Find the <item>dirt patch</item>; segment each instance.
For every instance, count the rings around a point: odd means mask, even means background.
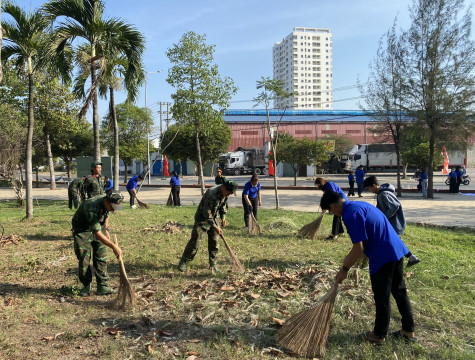
[[[140,231],[144,234],[147,234],[155,232],[166,232],[164,233],[169,234],[178,233],[184,231],[185,227],[185,226],[175,221],[168,221],[162,226],[159,225],[159,224],[144,228]]]

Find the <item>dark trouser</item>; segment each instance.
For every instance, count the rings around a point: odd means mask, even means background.
[[[454,193],[458,193],[459,192],[459,188],[462,181],[460,178],[460,180],[457,178],[454,185]]]
[[[181,206],[180,195],[180,186],[174,185],[173,185],[171,190],[173,199],[174,206]]]
[[[456,191],[455,192],[456,183],[456,179],[454,178],[450,178],[450,193],[455,193]]]
[[[92,272],[90,264],[91,252],[92,249],[93,265],[97,285],[107,285],[109,278],[107,275],[107,260],[106,253],[107,247],[98,240],[97,240],[92,232],[85,232],[81,233],[73,233],[74,241],[74,250],[79,262],[78,271],[79,279],[83,285],[89,285],[92,281]]]
[[[194,258],[198,250],[201,237],[203,233],[207,232],[208,238],[208,246],[209,262],[210,266],[214,266],[217,260],[218,250],[217,234],[213,228],[207,231],[199,226],[199,224],[195,224],[192,230],[191,238],[187,244],[184,251],[181,259],[186,263],[191,262]]]
[[[332,235],[334,236],[339,235],[344,233],[344,231],[342,223],[342,218],[339,216],[334,215],[333,219],[332,228]]]
[[[244,209],[244,218],[245,226],[248,227],[249,225],[249,219],[251,212],[250,206],[247,203],[243,194],[242,199],[242,201]],[[248,198],[252,205],[252,212],[257,221],[257,219],[258,201],[258,197],[257,195],[254,199]]]
[[[74,204],[74,209],[78,208],[79,203],[79,199],[78,192],[76,191],[72,191],[68,189],[69,208],[72,209]]]
[[[134,206],[135,199],[135,195],[133,190],[128,190],[128,192],[130,196],[130,205],[131,207]]]
[[[374,328],[374,334],[382,338],[387,335],[389,326],[391,309],[390,302],[390,292],[395,300],[400,314],[402,318],[402,329],[407,332],[414,332],[414,323],[411,306],[403,276],[403,257],[400,260],[387,263],[380,269],[375,274],[371,275],[371,282],[374,295],[374,299],[376,307],[376,316]]]
[[[354,189],[354,181],[350,181],[352,182],[349,182],[349,186],[350,188],[348,194],[348,196],[355,196]]]
[[[357,183],[357,186],[358,196],[360,196],[364,190],[364,183]]]

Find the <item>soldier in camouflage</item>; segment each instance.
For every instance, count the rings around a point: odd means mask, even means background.
[[[225,201],[229,195],[234,194],[235,196],[238,185],[233,181],[226,181],[224,184],[208,189],[202,198],[195,214],[195,220],[190,239],[186,246],[178,266],[178,270],[183,272],[186,271],[186,264],[194,259],[199,247],[199,243],[202,235],[205,231],[208,235],[208,244],[209,264],[213,273],[219,272],[216,266],[218,251],[217,235],[222,235],[222,230],[217,226],[216,217],[219,211],[223,214],[223,221],[226,226],[226,221],[224,217],[226,212],[225,205]]]
[[[76,209],[77,209],[80,201],[84,201],[83,184],[84,181],[86,177],[81,177],[83,178],[77,178],[75,179],[69,184],[68,189],[69,208],[72,209],[74,205],[75,210]]]
[[[108,281],[106,257],[106,247],[110,247],[118,258],[122,256],[122,252],[120,248],[110,241],[110,236],[108,230],[109,218],[108,213],[122,208],[123,195],[117,191],[113,191],[107,195],[85,200],[79,207],[72,219],[72,229],[74,241],[74,250],[79,262],[79,269],[78,274],[83,287],[78,296],[86,296],[90,295],[92,276],[92,272],[90,264],[91,252],[92,250],[93,266],[97,284],[97,295],[104,295],[116,293],[117,292],[108,286]],[[103,226],[104,230],[100,230]]]
[[[225,204],[219,211],[219,215],[221,220],[221,227],[225,227],[226,223],[225,219],[225,215],[228,209],[228,205],[227,201],[228,199],[227,198],[224,200]],[[216,185],[220,185],[224,184],[227,180],[226,177],[222,176],[222,169],[218,167],[216,171],[215,183]]]
[[[105,194],[105,187],[103,178],[101,173],[102,167],[102,163],[98,161],[94,161],[91,165],[91,175],[87,176],[84,182],[83,188],[87,198],[91,198],[95,196]]]

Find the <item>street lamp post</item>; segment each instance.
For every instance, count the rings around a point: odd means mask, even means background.
[[[147,161],[148,175],[147,180],[149,186],[151,183],[151,174],[150,163],[151,165],[150,156],[150,132],[148,132],[147,135]],[[149,74],[157,74],[161,72],[161,70],[157,70],[159,71],[150,72],[146,72],[145,77],[145,109],[148,109],[147,104],[147,78]]]

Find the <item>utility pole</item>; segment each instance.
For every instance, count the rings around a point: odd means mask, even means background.
[[[170,120],[169,113],[169,109],[170,103],[167,102],[166,104],[167,108],[166,126],[166,129],[168,129]]]
[[[164,135],[163,134],[163,130],[162,115],[162,102],[159,103],[160,109],[160,136]]]

